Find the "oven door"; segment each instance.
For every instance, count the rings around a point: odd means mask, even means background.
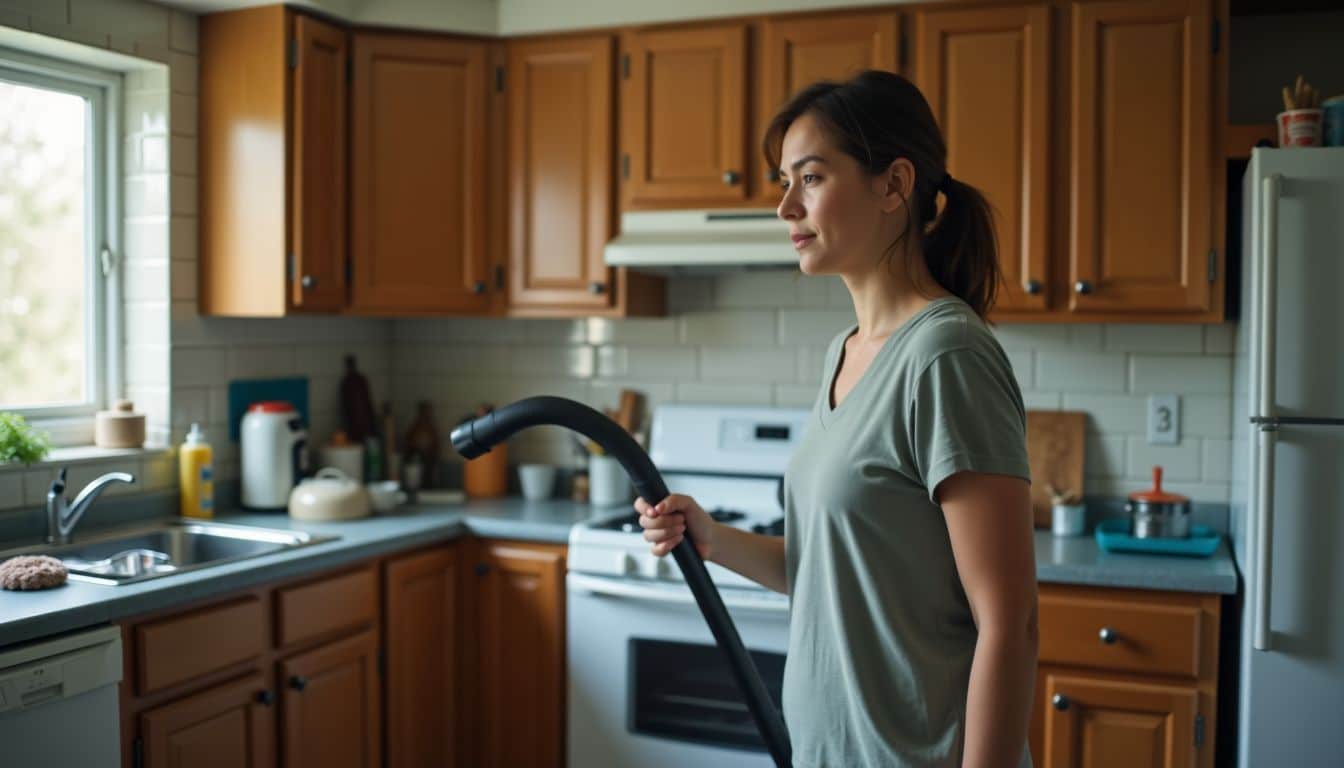
[[[715,643],[690,592],[685,585],[571,573],[567,575],[568,752],[570,768],[618,766],[662,767],[773,766],[723,655]],[[722,588],[725,605],[778,706],[787,641],[788,601],[785,596],[763,590]]]

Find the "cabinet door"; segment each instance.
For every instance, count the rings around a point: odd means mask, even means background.
[[[1211,122],[1213,91],[1210,0],[1129,0],[1072,5],[1072,96],[1071,187],[1072,191],[1070,309],[1149,314],[1207,310],[1211,301],[1209,254],[1212,241],[1213,137]]]
[[[374,630],[367,630],[350,638],[327,644],[280,663],[280,682],[283,692],[283,752],[285,768],[330,768],[334,766],[356,766],[374,768],[381,764],[380,699],[377,666],[378,641]]]
[[[1198,712],[1198,690],[1193,686],[1166,685],[1111,679],[1097,679],[1047,671],[1043,676],[1038,707],[1043,707],[1043,768],[1148,768],[1182,768],[1195,764],[1195,717]]]
[[[267,768],[275,765],[275,715],[272,696],[261,674],[253,674],[233,682],[224,684],[139,714],[140,730],[144,745],[144,765],[148,768]]]
[[[899,16],[895,13],[870,13],[766,19],[762,21],[758,110],[754,128],[748,142],[749,166],[755,170],[751,179],[754,202],[764,206],[777,206],[780,200],[777,169],[766,168],[760,145],[765,129],[776,112],[796,93],[814,82],[825,80],[842,81],[866,69],[899,71]]]
[[[357,311],[396,314],[483,311],[488,307],[485,240],[485,44],[427,37],[369,33],[354,35],[352,212],[353,264],[352,305]]]
[[[346,304],[346,244],[347,85],[348,45],[345,31],[302,15],[295,15],[295,35],[298,53],[293,79],[293,128],[291,228],[293,266],[289,276],[292,306],[306,310],[339,310]]]
[[[387,564],[385,589],[387,674],[385,679],[388,764],[391,768],[425,766],[451,767],[459,763],[457,747],[461,737],[457,716],[457,692],[459,688],[457,632],[463,625],[459,615],[459,559],[455,545],[396,559]]]
[[[1002,310],[1046,308],[1049,246],[1050,46],[1050,9],[1045,5],[1029,5],[957,10],[927,9],[916,14],[917,81],[946,137],[949,173],[983,191],[995,210],[999,254],[1006,285],[996,306]]]
[[[613,160],[613,40],[608,36],[588,38],[510,42],[509,49],[510,197],[510,306],[564,306],[580,308],[605,308],[611,303],[611,272],[603,262],[603,247],[613,234],[612,206]]]
[[[476,766],[550,766],[563,764],[564,691],[564,557],[563,548],[483,541],[479,551],[479,647],[480,743]]]
[[[710,206],[740,203],[747,197],[744,179],[746,26],[737,24],[678,30],[641,31],[630,33],[625,41],[622,100],[624,120],[622,174],[625,201],[628,207]]]

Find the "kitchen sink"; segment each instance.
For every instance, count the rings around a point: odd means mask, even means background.
[[[111,585],[128,584],[334,540],[337,536],[317,535],[295,530],[274,529],[182,519],[177,519],[81,537],[80,541],[66,545],[39,545],[0,553],[0,560],[19,554],[47,555],[60,559],[66,567],[71,579]]]

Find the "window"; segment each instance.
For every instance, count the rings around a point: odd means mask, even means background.
[[[49,428],[58,443],[91,442],[91,428],[70,430],[72,424],[89,425],[92,412],[105,405],[113,388],[119,387],[118,309],[115,236],[118,220],[115,214],[117,105],[120,97],[119,76],[0,49],[0,409],[17,411]]]

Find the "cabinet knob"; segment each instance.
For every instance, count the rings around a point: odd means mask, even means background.
[[[301,691],[305,689],[308,683],[308,680],[302,676],[295,675],[290,678],[288,683],[291,688],[297,691]]]
[[[1075,283],[1074,289],[1078,294],[1083,295],[1092,293],[1093,287],[1092,282],[1084,280],[1080,280]]]
[[[1070,705],[1070,700],[1062,694],[1055,694],[1052,699],[1052,706],[1059,711],[1065,711],[1069,709]]]
[[[303,289],[311,289],[317,285],[317,279],[311,275],[303,275],[300,280],[300,284]]]
[[[1024,289],[1028,295],[1038,295],[1043,291],[1043,286],[1040,281],[1033,279],[1028,279],[1024,285]]]
[[[724,172],[723,176],[723,180],[726,185],[733,186],[740,182],[740,175],[735,171],[729,170]]]
[[[489,572],[490,568],[489,564],[483,563],[477,563],[474,567],[474,571],[476,575],[480,576],[484,576]]]
[[[267,688],[256,693],[254,697],[256,702],[264,706],[271,706],[274,701],[274,693]]]
[[[478,294],[484,294],[486,291],[486,283],[483,281],[476,281],[473,286],[473,293]]]
[[[589,288],[590,292],[597,295],[605,293],[606,289],[606,285],[601,282],[595,281],[590,283]]]
[[[1102,627],[1099,632],[1099,639],[1105,644],[1109,645],[1114,644],[1119,640],[1119,634],[1109,627]]]

